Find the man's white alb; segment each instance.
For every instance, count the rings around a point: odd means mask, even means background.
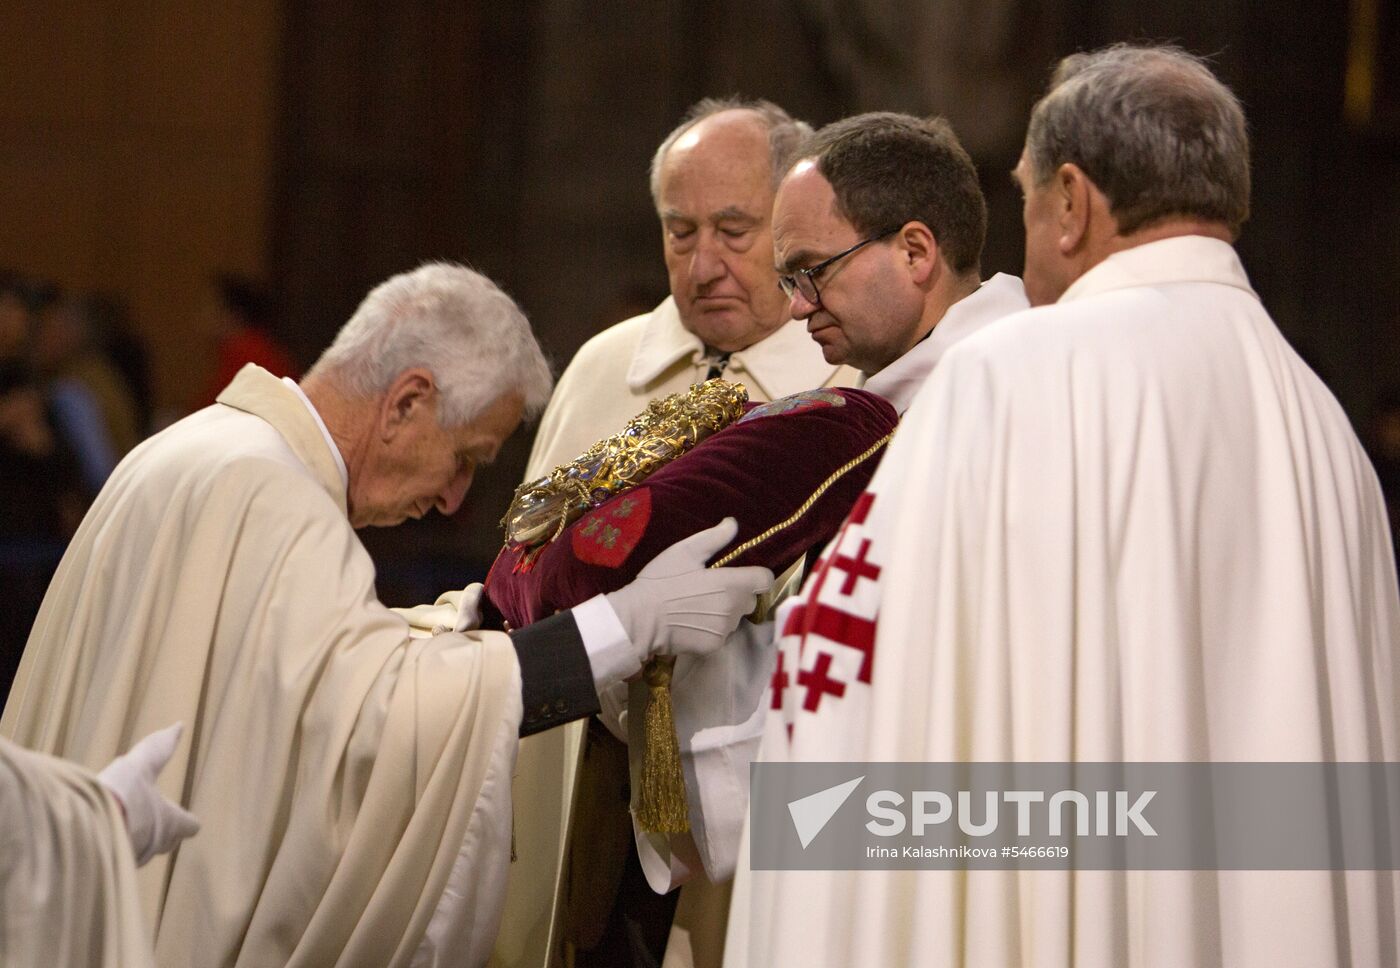
[[[1233,248],[1215,239],[1181,236],[1117,253],[1079,279],[1056,304],[1006,318],[949,351],[912,406],[859,509],[781,621],[786,631],[762,756],[766,759],[881,761],[1394,761],[1400,758],[1400,607],[1384,509],[1374,473],[1338,403],[1281,336],[1250,287]],[[1101,968],[1395,964],[1400,901],[1393,873],[1362,871],[994,871],[750,872],[740,868],[726,958],[729,966],[894,964]]]
[[[172,855],[157,857],[136,876],[161,966],[409,965],[416,955],[444,964],[482,963],[499,918],[509,855],[509,783],[521,713],[521,687],[514,647],[502,632],[473,632],[410,640],[407,624],[376,599],[373,564],[351,527],[334,456],[304,403],[277,378],[250,366],[208,407],[140,445],[118,468],[72,541],[40,611],[0,725],[0,732],[27,746],[98,768],[150,731],[178,720],[188,726],[158,784],[161,793],[196,813],[204,829]],[[454,913],[441,936],[429,928],[443,905]],[[469,879],[452,877],[464,855],[472,861]]]

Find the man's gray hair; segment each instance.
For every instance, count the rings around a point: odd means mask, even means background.
[[[430,370],[441,394],[438,419],[443,428],[455,428],[472,420],[497,399],[512,392],[523,397],[526,415],[535,416],[547,403],[553,386],[550,368],[521,309],[486,276],[463,266],[437,261],[393,277],[371,290],[311,370],[331,377],[348,393],[371,399],[386,391],[401,373],[416,366]]]
[[[701,121],[721,112],[735,110],[750,111],[757,115],[768,131],[771,178],[772,185],[775,189],[806,138],[812,134],[812,128],[807,123],[793,118],[779,106],[763,99],[745,99],[735,96],[726,98],[705,98],[693,105],[680,122],[664,139],[653,156],[650,168],[650,189],[654,204],[660,207],[661,169],[666,155],[679,138]]]
[[[1037,184],[1043,185],[1063,163],[1075,163],[1107,197],[1120,231],[1125,234],[1178,215],[1222,222],[1237,236],[1249,213],[1249,142],[1243,110],[1236,96],[1212,74],[1204,60],[1176,47],[1117,44],[1091,53],[1074,54],[1060,61],[1046,93],[1032,110],[1025,143],[1030,170]]]

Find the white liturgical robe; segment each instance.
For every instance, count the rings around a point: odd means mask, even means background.
[[[159,783],[160,792],[198,815],[201,833],[138,872],[141,896],[162,968],[245,966],[470,966],[485,963],[499,918],[509,855],[509,786],[521,716],[521,685],[515,651],[504,633],[447,634],[411,640],[407,623],[376,600],[373,564],[347,521],[344,484],[327,440],[295,390],[250,365],[212,405],[141,445],[119,466],[75,535],[38,616],[0,725],[0,732],[26,746],[98,768],[152,730],[178,720],[188,726]]]
[[[869,489],[797,598],[779,616],[782,653],[761,758],[798,761],[1191,762],[1400,760],[1400,606],[1384,508],[1374,473],[1337,401],[1283,339],[1250,287],[1233,248],[1217,239],[1179,236],[1117,253],[1081,277],[1055,305],[1015,314],[952,348],[920,392]],[[744,845],[725,963],[749,968],[868,965],[1130,968],[1395,966],[1400,882],[1394,871],[749,871]]]
[[[8,968],[149,968],[153,964],[151,948],[140,912],[135,867],[120,804],[92,773],[65,761],[26,750],[0,738],[0,964]]]

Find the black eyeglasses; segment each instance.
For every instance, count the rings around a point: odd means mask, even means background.
[[[805,300],[815,306],[820,304],[820,294],[815,281],[827,267],[867,245],[883,239],[897,232],[898,227],[867,238],[809,268],[798,270],[791,274],[779,274],[778,285],[790,300],[795,292],[800,292]]]

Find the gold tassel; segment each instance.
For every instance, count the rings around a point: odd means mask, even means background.
[[[643,679],[649,689],[644,714],[645,748],[641,770],[637,817],[643,830],[652,833],[684,833],[690,830],[685,785],[675,724],[670,686],[675,657],[656,656],[643,667]]]

